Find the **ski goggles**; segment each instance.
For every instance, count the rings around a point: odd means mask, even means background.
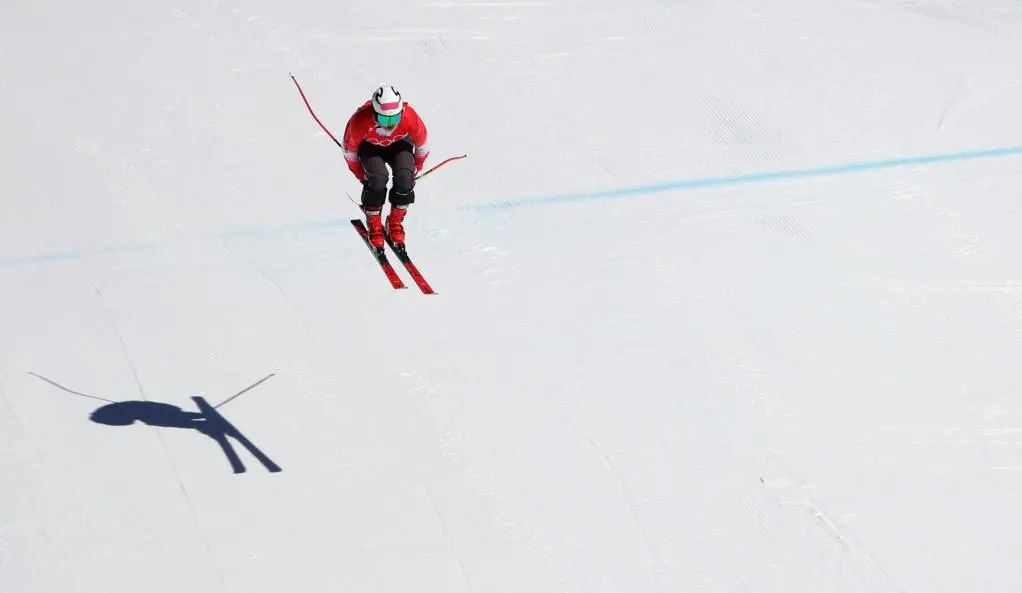
[[[401,117],[401,112],[395,115],[387,116],[376,113],[375,116],[376,121],[381,127],[389,129],[397,126],[400,121]]]

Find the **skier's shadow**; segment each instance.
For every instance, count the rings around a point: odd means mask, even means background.
[[[199,412],[190,412],[170,404],[151,401],[125,401],[117,402],[71,390],[41,375],[30,373],[34,376],[68,393],[109,402],[91,413],[90,420],[99,424],[114,426],[128,426],[137,422],[156,427],[188,429],[195,430],[213,439],[220,446],[235,473],[244,473],[246,468],[229,440],[233,438],[249,451],[269,472],[279,472],[283,469],[276,464],[221,414],[216,409],[261,384],[275,375],[268,376],[216,406],[212,406],[202,397],[192,397]]]

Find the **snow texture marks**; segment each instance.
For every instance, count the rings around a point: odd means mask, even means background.
[[[779,215],[763,215],[757,219],[757,222],[769,229],[777,231],[794,238],[805,240],[811,240],[811,233],[801,225],[796,218],[791,216]]]
[[[763,145],[764,150],[769,151],[762,156],[774,157],[769,145],[783,142],[781,133],[762,118],[739,106],[734,105],[719,97],[709,96],[703,99],[711,115],[715,125],[713,136],[718,143],[729,145]]]

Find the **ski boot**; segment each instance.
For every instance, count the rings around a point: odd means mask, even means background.
[[[391,240],[396,245],[403,245],[405,240],[405,232],[402,223],[407,213],[407,206],[393,206],[390,213],[387,218],[386,224],[387,228],[387,233]]]
[[[369,210],[362,207],[366,217],[366,225],[368,228],[368,239],[373,248],[378,251],[382,251],[385,243],[385,238],[382,218],[380,210]]]

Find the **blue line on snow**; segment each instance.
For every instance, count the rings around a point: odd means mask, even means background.
[[[4,259],[0,259],[0,267],[8,267],[28,264],[47,263],[65,260],[71,260],[81,258],[81,252],[55,252],[46,254],[24,256]]]
[[[509,209],[527,206],[627,197],[672,191],[687,190],[790,179],[799,179],[855,173],[908,166],[931,164],[945,162],[995,158],[1022,154],[1022,145],[1001,148],[931,155],[849,163],[822,167],[783,170],[726,176],[699,178],[654,184],[588,192],[562,194],[540,197],[531,197],[466,206],[462,209],[481,211]]]
[[[117,245],[102,248],[73,251],[55,252],[7,258],[0,258],[0,269],[58,262],[79,260],[95,256],[139,253],[147,251],[154,252],[173,246],[173,242],[168,245],[163,243],[133,243]],[[288,233],[311,233],[327,231],[348,226],[349,218],[330,218],[317,220],[291,223],[276,227],[250,228],[223,232],[205,237],[205,240],[265,239],[275,237],[280,237]],[[194,240],[203,240],[203,237],[184,237],[181,241]]]
[[[155,251],[161,249],[161,245],[154,243],[145,243],[137,242],[86,250],[55,252],[0,259],[0,269],[28,265],[78,260],[91,256],[114,255],[124,253],[138,253]]]
[[[507,209],[526,206],[624,197],[673,191],[725,186],[788,179],[799,179],[837,175],[915,165],[994,158],[1022,154],[1022,145],[1002,148],[852,163],[815,168],[808,168],[694,179],[590,192],[526,198],[460,207],[460,209],[481,211]],[[158,250],[167,246],[158,244],[141,244],[135,243],[90,250],[58,252],[0,259],[0,269],[17,266],[49,263],[79,259],[90,256]],[[280,227],[247,229],[223,232],[209,238],[226,239],[249,237],[262,238],[276,236],[286,232],[303,232],[329,230],[346,225],[346,218],[291,223]]]

